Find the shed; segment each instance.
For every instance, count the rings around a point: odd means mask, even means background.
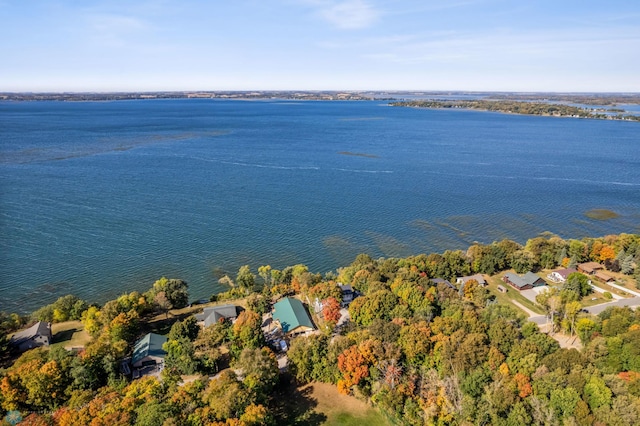
[[[290,334],[294,334],[316,330],[302,302],[294,298],[289,297],[279,300],[274,306],[273,319],[279,322],[280,326],[285,333]]]
[[[167,337],[153,333],[149,333],[140,339],[135,344],[132,359],[132,366],[135,368],[139,368],[151,365],[162,364],[167,353],[162,348],[163,344],[168,340]]]

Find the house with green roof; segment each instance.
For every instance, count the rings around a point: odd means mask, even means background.
[[[131,364],[135,368],[140,368],[148,366],[153,366],[164,363],[164,359],[167,354],[162,348],[163,344],[168,340],[167,337],[153,333],[149,333],[135,343]]]
[[[288,297],[280,300],[274,306],[273,315],[272,313],[273,320],[278,322],[284,333],[290,334],[297,334],[315,330],[315,328],[307,311],[301,301],[297,299]]]

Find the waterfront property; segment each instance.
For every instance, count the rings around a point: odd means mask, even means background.
[[[537,275],[530,271],[525,274],[521,276],[511,272],[507,272],[502,279],[506,283],[510,285],[519,291],[531,289],[537,287],[546,285],[545,281]]]
[[[51,323],[40,321],[28,328],[17,332],[11,337],[9,344],[10,346],[20,352],[23,352],[33,348],[44,346],[49,346],[52,340]]]
[[[205,308],[202,313],[194,315],[196,319],[203,327],[207,327],[213,324],[220,322],[220,320],[229,320],[233,321],[237,318],[238,310],[235,305],[226,304],[228,305],[223,305]]]
[[[134,378],[145,374],[149,372],[153,372],[162,369],[164,365],[164,359],[167,354],[162,348],[164,344],[168,339],[164,336],[153,333],[149,333],[135,343],[131,363],[134,369]]]
[[[272,314],[273,320],[278,322],[283,332],[289,335],[293,335],[315,330],[315,328],[307,311],[301,301],[295,298],[287,297],[277,302],[274,306],[273,315]]]
[[[342,301],[341,303],[342,307],[347,307],[358,295],[357,291],[354,290],[351,285],[344,285],[340,284],[338,285],[342,293]]]

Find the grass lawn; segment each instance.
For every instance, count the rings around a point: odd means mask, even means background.
[[[91,339],[89,335],[84,331],[84,327],[81,321],[69,321],[61,323],[56,323],[52,324],[53,341],[52,346],[61,346],[66,348],[79,347],[84,347]]]
[[[377,410],[366,403],[354,397],[340,394],[335,386],[322,383],[313,383],[297,387],[293,382],[288,383],[284,376],[276,397],[279,403],[276,413],[277,424],[309,426],[322,425],[348,425],[386,426],[391,424]]]

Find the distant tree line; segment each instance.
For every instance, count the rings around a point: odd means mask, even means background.
[[[425,100],[392,102],[391,106],[423,108],[446,109],[456,108],[465,109],[471,109],[507,113],[529,115],[586,118],[618,120],[633,121],[640,121],[640,116],[619,114],[613,115],[602,114],[589,109],[573,106],[561,104],[553,104],[541,102],[527,102],[511,100],[465,100],[447,101]]]

